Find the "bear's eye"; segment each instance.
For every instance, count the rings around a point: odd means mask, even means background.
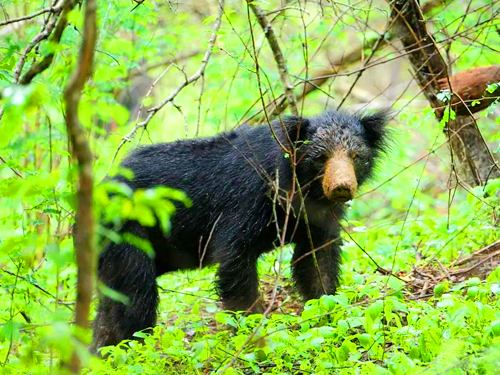
[[[349,153],[349,157],[354,160],[358,157],[357,151],[353,150],[352,149]]]

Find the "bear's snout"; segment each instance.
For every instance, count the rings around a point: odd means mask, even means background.
[[[329,200],[337,202],[345,202],[353,199],[357,190],[357,181],[354,167],[350,158],[349,158],[344,150],[337,150],[331,158],[327,162],[325,168],[325,172],[322,183],[323,191],[325,195]]]

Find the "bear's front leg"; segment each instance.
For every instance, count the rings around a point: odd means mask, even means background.
[[[217,283],[217,289],[225,309],[235,311],[246,311],[258,313],[263,311],[262,301],[259,294],[258,287],[257,258],[251,252],[239,250],[237,251],[228,251],[225,255],[224,260],[220,261],[220,265],[217,274],[218,278]]]
[[[305,227],[298,230],[294,238],[295,246],[292,264],[292,272],[296,287],[305,301],[312,299],[316,299],[325,294],[334,294],[339,283],[340,266],[341,260],[340,247],[341,243],[340,232],[329,234],[319,227],[310,226],[310,231],[307,231]]]

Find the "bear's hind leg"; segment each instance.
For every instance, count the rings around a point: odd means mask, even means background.
[[[124,295],[127,300],[123,301],[114,300],[106,296],[102,297],[98,310],[98,314],[94,322],[94,336],[92,349],[97,350],[100,346],[115,345],[125,339],[131,339],[136,332],[155,325],[158,300],[158,293],[156,281],[156,269],[153,260],[143,251],[129,244],[124,243],[120,244],[110,243],[104,250],[99,258],[98,271],[99,280],[107,287]]]

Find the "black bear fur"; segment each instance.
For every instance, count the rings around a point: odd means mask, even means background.
[[[356,156],[352,161],[358,185],[362,184],[372,173],[374,162],[384,147],[388,112],[382,111],[365,117],[333,111],[328,111],[314,118],[287,117],[272,123],[272,133],[269,125],[253,127],[246,125],[210,138],[186,140],[145,146],[133,151],[121,164],[134,173],[131,181],[123,180],[133,189],[145,189],[160,185],[171,187],[185,192],[192,202],[192,207],[178,206],[172,220],[172,231],[166,236],[158,226],[144,227],[136,222],[128,222],[119,230],[149,240],[155,251],[154,257],[127,243],[109,243],[99,256],[98,277],[106,286],[126,295],[129,299],[128,305],[105,297],[101,299],[97,317],[94,323],[94,348],[118,343],[124,339],[131,339],[135,332],[155,325],[158,300],[156,278],[167,272],[218,263],[217,289],[225,309],[261,311],[256,263],[260,255],[279,245],[277,228],[284,229],[286,199],[294,186],[291,157],[287,157],[274,136],[287,148],[293,147],[296,151],[296,177],[302,189],[305,204],[300,203],[299,194],[295,193],[286,231],[286,243],[295,243],[293,259],[293,278],[296,286],[304,300],[334,293],[339,282],[340,264],[340,227],[337,220],[344,216],[344,204],[327,199],[320,184],[326,161],[339,147]],[[311,254],[311,244],[320,250],[315,252],[316,262]],[[304,210],[307,215],[309,228],[305,225]]]

